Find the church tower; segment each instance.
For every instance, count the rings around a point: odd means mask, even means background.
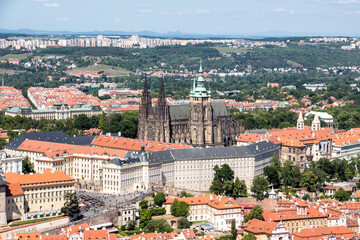
[[[200,147],[213,144],[212,120],[213,120],[212,108],[210,92],[207,91],[204,85],[204,79],[202,73],[202,66],[200,61],[199,75],[196,81],[194,78],[193,86],[192,90],[190,94],[189,115],[189,122],[190,136],[191,144],[194,146]]]
[[[148,125],[149,119],[153,119],[154,117],[153,115],[152,102],[149,91],[148,86],[147,78],[145,75],[144,85],[144,89],[142,93],[142,96],[139,111],[138,134],[137,132],[137,134],[139,139],[146,140],[148,137]]]
[[[160,88],[158,100],[158,105],[156,109],[156,114],[155,116],[157,128],[156,127],[156,132],[155,136],[157,137],[156,141],[165,142],[170,142],[170,133],[169,112],[169,108],[166,103],[165,93],[164,86],[164,80],[162,77]]]
[[[312,122],[312,131],[315,131],[320,130],[321,124],[319,117],[317,112],[316,111],[314,118]]]
[[[297,121],[297,129],[304,129],[304,121],[303,116],[301,110],[299,116],[299,117]]]

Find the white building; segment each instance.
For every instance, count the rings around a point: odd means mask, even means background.
[[[12,172],[13,173],[21,174],[22,172],[22,162],[23,158],[21,156],[17,156],[11,157],[7,156],[6,152],[4,151],[0,151],[0,157],[1,169],[2,169],[4,173]]]
[[[137,161],[129,162],[118,159],[114,159],[109,163],[105,163],[102,167],[103,174],[102,175],[102,181],[103,191],[107,193],[127,193],[137,191],[143,191],[148,189],[148,162],[144,161]]]

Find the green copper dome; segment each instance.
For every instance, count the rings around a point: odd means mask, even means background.
[[[207,91],[204,85],[205,80],[204,79],[202,73],[203,73],[202,69],[202,65],[200,62],[199,75],[196,81],[194,78],[193,82],[193,86],[192,90],[190,94],[191,97],[195,97],[200,98],[210,97],[210,92]]]

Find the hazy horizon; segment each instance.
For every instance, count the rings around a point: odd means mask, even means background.
[[[216,1],[211,2],[202,0],[194,1],[185,0],[180,2],[175,1],[157,0],[150,1],[140,0],[131,1],[115,0],[106,0],[102,1],[89,0],[0,0],[0,28],[12,30],[21,29],[28,29],[50,31],[68,31],[75,32],[112,31],[133,32],[150,31],[159,33],[178,32],[189,34],[216,35],[255,35],[261,33],[287,33],[297,36],[303,35],[322,36],[353,36],[360,35],[360,29],[356,28],[356,23],[360,21],[360,0],[305,0],[301,1],[287,0],[256,0],[252,1],[246,0],[238,1],[234,0]]]

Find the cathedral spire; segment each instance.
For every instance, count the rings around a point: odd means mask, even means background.
[[[161,120],[161,119],[165,119],[166,115],[166,100],[164,86],[164,78],[161,78],[161,82],[159,94],[158,100],[158,104],[156,112],[157,118]]]
[[[200,59],[200,61],[199,74],[197,80],[193,82],[193,90],[192,90],[190,95],[191,97],[202,98],[206,98],[210,97],[210,96],[204,85],[205,80],[204,80],[203,76],[202,63]]]
[[[141,114],[143,118],[147,118],[150,115],[152,115],[152,103],[151,98],[149,92],[147,78],[146,74],[145,76],[144,83],[144,88],[142,94],[140,109],[140,116]]]

